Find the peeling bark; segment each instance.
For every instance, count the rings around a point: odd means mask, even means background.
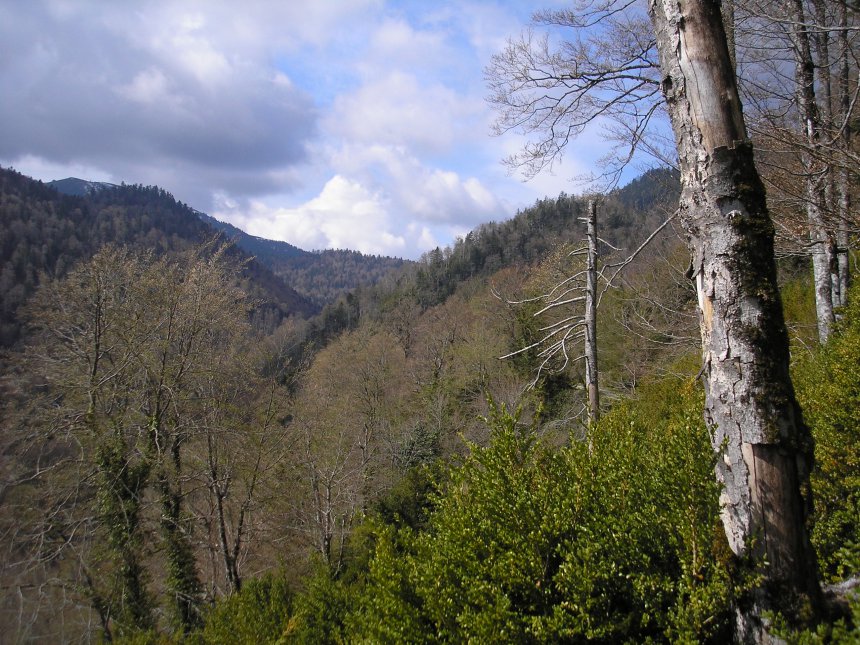
[[[682,184],[680,213],[693,257],[692,265],[699,299],[706,397],[705,418],[713,432],[713,446],[719,457],[715,473],[722,484],[722,518],[729,544],[736,556],[749,559],[764,576],[764,582],[755,592],[750,605],[739,612],[738,640],[754,642],[768,640],[763,612],[777,610],[796,616],[802,606],[816,609],[821,598],[815,557],[804,525],[810,508],[808,474],[812,461],[812,439],[799,411],[789,373],[788,341],[777,284],[773,252],[773,227],[765,204],[765,190],[754,164],[752,147],[748,140],[718,1],[651,0],[650,11],[657,38],[665,95],[678,149]]]

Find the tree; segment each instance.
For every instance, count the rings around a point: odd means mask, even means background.
[[[357,517],[366,509],[374,494],[385,486],[392,470],[398,468],[392,447],[398,442],[397,405],[402,386],[406,383],[403,351],[392,334],[368,326],[345,333],[317,354],[303,379],[303,385],[297,396],[293,428],[296,443],[294,475],[298,494],[286,502],[293,508],[288,509],[289,520],[297,533],[305,536],[333,572],[339,572],[343,565],[347,536]]]
[[[818,306],[821,337],[825,339],[835,312],[829,302],[843,305],[842,294],[847,293],[850,233],[858,230],[850,211],[850,178],[858,164],[858,155],[851,150],[851,122],[860,88],[849,79],[855,64],[856,29],[845,2],[838,0],[813,0],[808,11],[800,0],[760,0],[742,3],[723,3],[723,20],[731,23],[732,46],[729,54],[734,69],[736,49],[744,96],[756,108],[752,131],[757,141],[765,142],[756,157],[765,163],[767,184],[780,188],[777,197],[787,207],[778,213],[783,245],[812,257],[819,289]],[[638,2],[579,0],[574,9],[538,11],[532,21],[550,33],[539,38],[531,29],[494,57],[486,72],[490,93],[488,100],[497,110],[495,133],[518,132],[530,137],[523,150],[505,160],[528,178],[559,161],[570,141],[587,129],[601,128],[613,147],[601,161],[602,177],[611,181],[640,153],[672,167],[677,163],[675,153],[665,139],[665,109],[660,90],[659,66],[653,32]],[[831,77],[837,78],[838,93],[830,91]],[[806,214],[802,223],[794,211]]]
[[[70,590],[80,589],[99,618],[106,639],[158,626],[157,597],[167,598],[176,629],[186,630],[199,626],[204,592],[200,572],[202,558],[194,536],[205,520],[192,503],[210,490],[222,529],[227,522],[228,478],[241,490],[244,478],[230,466],[243,462],[247,451],[254,466],[253,440],[236,432],[227,464],[223,458],[227,434],[251,424],[234,411],[252,403],[255,381],[239,363],[250,355],[237,350],[249,342],[248,303],[236,283],[240,268],[223,250],[206,245],[174,259],[107,246],[64,279],[45,282],[29,309],[35,333],[29,353],[29,370],[42,378],[38,388],[48,401],[29,410],[19,440],[57,447],[18,482],[15,494],[39,510],[27,524],[17,548],[32,550],[32,561],[50,563]],[[232,544],[222,544],[229,587],[239,588],[237,556],[245,536],[243,520],[238,520]],[[245,512],[256,487],[251,483],[237,512]],[[69,571],[63,562],[71,557],[78,565]],[[208,486],[192,485],[202,479]]]
[[[597,266],[597,204],[595,199],[589,199],[585,216],[579,219],[586,224],[585,245],[567,253],[569,257],[585,256],[585,267],[555,284],[550,291],[534,298],[507,304],[544,303],[543,307],[534,312],[534,317],[539,317],[553,310],[562,308],[562,319],[550,322],[539,330],[542,335],[539,340],[501,357],[510,358],[540,347],[539,357],[543,359],[538,368],[532,385],[536,385],[545,369],[555,357],[562,356],[564,361],[557,371],[562,372],[571,360],[584,362],[585,372],[586,413],[589,422],[596,422],[600,416],[597,326],[598,288],[599,272]],[[581,340],[583,345],[582,354],[571,357],[570,346]],[[582,313],[570,313],[569,308],[578,303],[583,303]]]
[[[653,29],[645,39],[633,2],[582,2],[578,11],[542,13],[543,21],[581,29],[590,25],[602,25],[604,46],[610,34],[619,34],[619,48],[583,47],[581,37],[554,56],[544,40],[535,59],[530,42],[512,43],[490,68],[492,101],[501,107],[500,124],[538,133],[539,143],[528,146],[525,153],[545,157],[531,168],[537,169],[556,158],[568,140],[589,123],[605,114],[632,119],[628,127],[638,145],[643,128],[642,114],[655,115],[659,100],[644,88],[660,87],[674,132],[682,189],[679,212],[692,255],[690,272],[697,286],[703,354],[702,374],[706,388],[705,418],[713,433],[713,449],[719,456],[715,473],[723,486],[723,523],[730,547],[738,557],[750,560],[763,576],[751,602],[739,609],[739,637],[745,640],[765,637],[767,611],[784,610],[797,616],[814,613],[821,601],[815,558],[804,526],[812,500],[806,495],[813,444],[797,403],[788,371],[788,341],[777,287],[773,248],[773,228],[745,126],[719,1],[652,2],[648,6]]]
[[[705,418],[714,431],[713,446],[721,455],[716,472],[723,486],[723,521],[731,549],[739,556],[749,556],[763,574],[763,584],[755,591],[754,604],[739,613],[739,638],[762,640],[766,629],[765,611],[786,610],[799,617],[804,607],[815,611],[821,600],[815,556],[805,528],[811,500],[806,496],[813,444],[797,403],[788,371],[788,342],[777,285],[773,251],[773,229],[765,202],[765,190],[754,165],[752,144],[748,140],[718,2],[671,2],[654,0],[650,5],[663,77],[662,84],[675,135],[681,170],[682,191],[680,212],[693,256],[692,271],[698,291],[703,352],[702,374],[706,385]]]
[[[535,13],[536,23],[553,28],[570,28],[569,39],[554,47],[548,36],[538,37],[530,30],[517,39],[510,39],[504,51],[494,56],[485,73],[490,92],[488,99],[499,115],[493,128],[496,134],[519,130],[531,138],[522,151],[506,159],[506,163],[531,177],[559,161],[568,143],[596,121],[606,126],[606,133],[619,145],[606,159],[608,176],[615,178],[640,149],[657,158],[671,163],[671,154],[667,155],[663,139],[653,125],[661,117],[662,105],[653,31],[649,29],[646,16],[640,12],[626,11],[631,2],[578,2],[575,9]],[[613,7],[604,12],[604,5]]]
[[[851,120],[856,94],[852,97],[849,76],[855,51],[856,28],[851,24],[845,4],[834,0],[758,0],[737,6],[739,56],[745,80],[741,90],[750,109],[750,129],[761,147],[759,156],[764,178],[771,189],[773,207],[783,206],[780,247],[785,251],[808,253],[812,258],[820,342],[825,342],[847,289],[849,233],[852,226],[850,212],[850,176],[857,164],[851,152]],[[794,215],[803,213],[803,221]]]
[[[586,334],[585,343],[586,386],[588,392],[589,410],[589,420],[593,422],[597,421],[599,417],[599,380],[597,324],[598,284],[597,255],[597,203],[593,200],[589,200],[586,219],[587,239],[586,294],[584,321]]]

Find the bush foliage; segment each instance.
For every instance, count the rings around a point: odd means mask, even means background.
[[[694,384],[674,382],[654,390],[643,405],[623,404],[587,433],[587,438],[559,450],[543,444],[534,425],[520,425],[517,415],[495,407],[488,421],[493,434],[487,447],[473,446],[463,465],[452,470],[434,499],[434,508],[424,530],[390,524],[378,526],[373,556],[364,578],[351,584],[350,601],[340,637],[350,642],[534,642],[717,641],[725,640],[734,585],[718,521],[718,490],[713,477],[710,443],[701,419],[701,399]],[[333,605],[343,602],[343,586],[332,594]],[[331,624],[317,642],[330,642]],[[318,586],[312,583],[311,592],[319,603]],[[644,415],[661,415],[658,424]]]
[[[860,574],[860,446],[860,290],[854,289],[847,307],[828,344],[817,354],[810,356],[797,367],[795,377],[799,398],[816,443],[816,467],[812,474],[815,511],[812,539],[817,550],[822,576],[833,581]]]

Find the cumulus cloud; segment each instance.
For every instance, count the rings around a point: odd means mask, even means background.
[[[398,70],[394,70],[364,84],[353,92],[339,96],[335,102],[331,113],[324,125],[334,136],[351,141],[373,144],[404,145],[421,152],[438,154],[447,150],[456,142],[473,138],[475,121],[481,118],[484,112],[483,102],[471,96],[464,96],[441,84],[422,82],[411,74]]]
[[[478,177],[464,177],[454,171],[435,167],[424,162],[405,146],[376,144],[367,146],[355,145],[346,145],[332,153],[331,165],[344,175],[356,177],[366,184],[383,186],[394,209],[405,216],[435,225],[444,224],[458,224],[462,226],[474,226],[507,210],[504,203]]]
[[[306,145],[316,132],[316,114],[312,97],[248,54],[259,54],[229,45],[209,28],[214,21],[188,4],[186,12],[158,22],[152,19],[166,11],[178,12],[175,4],[143,6],[139,12],[129,11],[129,5],[37,2],[7,4],[0,34],[6,66],[0,74],[0,157],[8,162],[28,156],[42,158],[47,163],[77,162],[125,175],[124,179],[137,182],[154,167],[172,168],[175,173],[191,168],[203,182],[213,183],[226,171],[233,171],[232,189],[242,191],[242,175],[291,167],[306,161]],[[209,201],[207,192],[188,191],[184,198]],[[259,189],[259,177],[246,186],[248,191]]]
[[[454,172],[428,167],[402,147],[376,145],[367,147],[359,146],[339,151],[332,156],[331,166],[341,171],[325,183],[318,195],[294,207],[284,208],[263,200],[244,202],[222,199],[213,216],[231,222],[251,233],[262,237],[284,240],[307,249],[330,248],[349,248],[371,253],[416,258],[429,249],[446,244],[480,224],[510,209],[476,177],[464,178]]]
[[[386,0],[327,0],[323,2],[252,0],[240,5],[230,0],[141,0],[135,4],[86,0],[33,0],[0,4],[0,163],[45,180],[74,175],[89,179],[159,185],[191,205],[262,236],[285,240],[307,249],[337,247],[414,257],[490,219],[501,219],[535,198],[536,190],[506,176],[498,162],[511,142],[488,138],[490,110],[483,100],[482,68],[492,50],[529,17],[529,0],[403,3]],[[538,190],[558,182],[546,179]]]
[[[248,233],[272,239],[288,240],[304,249],[338,248],[359,250],[364,253],[397,255],[406,249],[406,239],[394,232],[384,196],[373,192],[359,183],[336,174],[327,182],[318,196],[298,206],[291,208],[272,207],[261,201],[254,200],[244,207],[231,200],[223,200],[219,211],[214,214],[216,218],[237,221]]]

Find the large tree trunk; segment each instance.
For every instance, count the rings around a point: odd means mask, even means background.
[[[812,439],[799,411],[789,374],[788,341],[777,284],[773,252],[773,227],[766,208],[765,191],[754,164],[723,28],[718,0],[651,0],[650,11],[656,34],[665,94],[678,149],[682,184],[680,212],[693,256],[692,267],[698,292],[703,350],[703,375],[706,389],[705,418],[713,430],[713,445],[718,454],[717,477],[723,485],[722,516],[728,542],[735,554],[752,560],[764,577],[752,600],[739,611],[739,641],[759,641],[768,639],[764,611],[784,611],[788,618],[796,617],[802,608],[816,610],[821,597],[815,557],[805,528],[809,508],[808,475],[812,460]]]

